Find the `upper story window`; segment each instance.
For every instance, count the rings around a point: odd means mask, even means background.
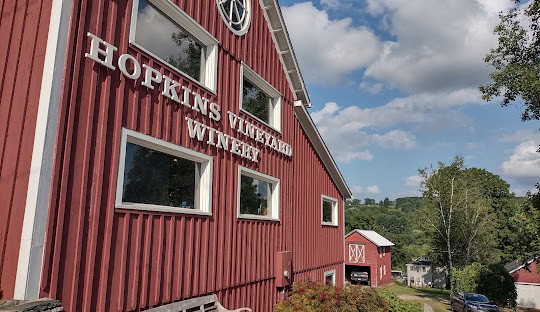
[[[242,63],[241,76],[241,91],[240,108],[244,111],[278,131],[281,131],[281,94],[267,82],[247,66]]]
[[[279,220],[279,180],[275,178],[240,166],[239,171],[238,202],[238,216],[241,218],[249,218],[271,220]]]
[[[337,226],[338,224],[337,203],[337,199],[328,196],[322,195],[321,200],[321,205],[322,224],[325,225]]]
[[[122,136],[116,198],[116,208],[202,214],[211,214],[211,193],[212,157],[133,131],[123,128]]]
[[[246,33],[249,27],[251,18],[251,0],[218,0],[218,9],[225,23],[233,33],[240,36]]]
[[[157,59],[165,63],[174,69],[191,78],[210,90],[215,91],[217,67],[217,40],[183,11],[169,0],[134,0],[133,3],[130,42]]]

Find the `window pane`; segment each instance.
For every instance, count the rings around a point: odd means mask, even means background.
[[[168,63],[195,79],[200,81],[201,65],[202,45],[193,38],[184,30],[177,25],[146,0],[140,0],[138,10],[135,41],[143,47]]]
[[[269,108],[271,104],[272,99],[259,88],[246,79],[243,79],[243,89],[242,108],[255,116],[265,122],[269,124]]]
[[[127,143],[126,152],[122,202],[149,204],[194,209],[195,205],[194,201],[196,186],[196,167],[198,164],[192,161],[170,155],[131,143]]]
[[[333,222],[332,218],[333,212],[333,203],[332,203],[328,201],[323,201],[323,222],[329,222],[329,223]]]
[[[269,199],[270,193],[270,183],[243,175],[241,175],[240,205],[240,214],[246,214],[268,216],[270,215]]]

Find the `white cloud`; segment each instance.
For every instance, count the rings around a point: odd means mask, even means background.
[[[321,5],[326,8],[338,8],[340,4],[340,1],[338,0],[321,0]]]
[[[317,9],[312,2],[296,3],[289,7],[282,8],[284,18],[305,79],[309,81],[323,83],[336,83],[340,81],[348,74],[361,68],[365,68],[375,60],[380,49],[380,42],[371,30],[366,27],[354,27],[350,18],[331,20],[326,11]],[[337,1],[326,0],[326,4],[331,5]]]
[[[528,140],[517,145],[513,150],[511,155],[502,163],[501,168],[503,175],[516,181],[520,184],[530,185],[531,189],[533,184],[540,181],[540,155],[537,151],[540,143],[540,139],[535,140]]]
[[[383,88],[383,84],[381,83],[374,83],[366,81],[362,81],[359,86],[360,88],[361,89],[369,93],[370,94],[378,94]]]
[[[365,79],[371,82],[362,87],[373,92],[380,88],[374,81],[411,93],[422,92],[436,92],[475,87],[488,81],[488,74],[493,70],[482,61],[486,53],[498,43],[493,31],[499,20],[498,13],[514,5],[513,0],[367,0],[363,11],[378,18],[383,31],[387,32],[392,39],[387,41],[375,35],[375,32],[367,27],[354,26],[350,18],[331,20],[325,10],[340,10],[354,17],[359,2],[331,0],[321,0],[322,9],[316,8],[312,2],[299,3],[283,8],[283,14],[306,80],[321,83],[335,83],[340,81],[347,75],[353,72],[365,69]]]
[[[383,148],[399,148],[410,149],[416,146],[415,136],[407,132],[399,130],[392,130],[382,135],[375,134],[371,136],[371,141]]]
[[[432,131],[437,129],[462,127],[470,125],[470,120],[455,108],[474,103],[479,103],[480,97],[476,89],[465,89],[451,92],[442,92],[431,94],[419,94],[401,98],[397,98],[384,105],[373,108],[362,108],[355,106],[342,108],[335,102],[326,103],[322,109],[314,111],[311,115],[329,148],[338,161],[348,162],[363,158],[350,156],[370,146],[376,146],[381,148],[406,149],[413,149],[416,145],[416,136],[412,132],[396,128],[403,126],[415,126],[417,131]],[[383,129],[392,129],[387,132]]]
[[[396,40],[384,42],[384,47],[377,60],[368,66],[364,76],[386,83],[390,86],[409,92],[431,92],[469,88],[486,82],[491,69],[482,60],[487,51],[496,45],[497,40],[493,33],[494,26],[499,22],[498,13],[512,5],[512,0],[443,0],[439,1],[417,0],[378,0],[367,2],[367,12],[380,17],[387,30]]]
[[[528,130],[522,130],[524,129],[511,133],[502,135],[499,139],[500,142],[522,142],[528,140],[535,139],[539,137],[539,135],[538,131]]]
[[[361,195],[374,194],[378,194],[381,192],[378,186],[376,185],[372,185],[370,186],[365,187],[361,186],[352,186],[351,189],[352,193],[356,195]]]
[[[343,163],[349,163],[354,160],[371,160],[374,158],[372,154],[368,151],[361,151],[357,152],[351,151],[346,151],[342,153],[337,152],[336,154],[335,152],[336,158],[336,160]]]
[[[416,175],[414,176],[410,176],[406,178],[405,177],[404,185],[408,187],[414,187],[418,188],[420,187],[422,182],[423,182],[423,178],[420,176]]]

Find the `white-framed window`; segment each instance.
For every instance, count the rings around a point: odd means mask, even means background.
[[[219,11],[222,17],[224,22],[231,31],[235,34],[239,36],[244,35],[248,30],[250,24],[251,18],[251,0],[218,0],[217,2]]]
[[[336,270],[330,270],[332,271],[328,271],[324,272],[324,282],[326,285],[330,285],[335,286],[336,282]]]
[[[325,195],[321,195],[321,219],[323,225],[338,226],[338,203],[337,199]]]
[[[190,78],[210,91],[215,92],[216,88],[218,41],[200,25],[170,0],[133,0],[130,30],[130,43],[153,57],[166,64],[173,69]]]
[[[238,218],[249,219],[257,219],[264,220],[279,221],[280,213],[280,180],[274,177],[240,166],[238,172],[238,189],[237,193],[238,211]]]
[[[383,273],[382,269],[382,265],[380,265],[379,272],[379,279],[382,280]]]
[[[244,112],[248,114],[279,132],[281,131],[281,108],[282,96],[278,91],[250,68],[246,65],[242,63],[240,72],[240,109]]]
[[[384,275],[388,274],[386,272],[386,265],[383,265],[383,275]]]
[[[386,252],[386,247],[381,247],[382,251],[382,256],[385,256]]]
[[[212,179],[213,161],[212,157],[138,132],[123,128],[122,132],[115,204],[115,208],[207,215],[212,215]]]

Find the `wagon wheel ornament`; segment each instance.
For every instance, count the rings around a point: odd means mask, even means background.
[[[234,33],[238,35],[242,35],[246,32],[249,25],[250,19],[250,0],[218,0],[218,7],[221,14],[225,22],[230,29]]]

